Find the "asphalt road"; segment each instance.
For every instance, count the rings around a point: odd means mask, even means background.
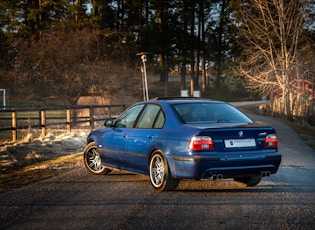
[[[224,180],[220,182],[203,180],[199,181],[181,181],[177,190],[170,192],[155,192],[151,186],[148,177],[117,171],[105,176],[95,176],[88,174],[83,165],[77,168],[55,177],[20,188],[0,195],[0,229],[200,229],[315,229],[315,151],[304,143],[294,131],[283,123],[267,117],[250,115],[254,120],[271,125],[276,129],[279,140],[279,150],[284,156],[278,173],[269,177],[265,177],[259,185],[253,188],[248,188],[232,180]]]

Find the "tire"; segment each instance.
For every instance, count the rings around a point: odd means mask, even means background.
[[[157,190],[160,191],[168,191],[175,190],[178,185],[179,181],[179,180],[172,178],[171,175],[167,161],[162,152],[157,150],[152,155],[150,159],[149,166],[150,181],[152,186]]]
[[[83,154],[84,160],[84,164],[88,171],[92,174],[97,175],[102,175],[107,174],[112,170],[101,165],[101,159],[99,154],[97,150],[95,142],[91,142],[85,147],[84,152],[84,156]]]
[[[245,184],[248,186],[255,186],[260,183],[260,182],[262,178],[262,176],[260,175],[257,175],[253,176],[249,176],[234,178],[234,180]]]

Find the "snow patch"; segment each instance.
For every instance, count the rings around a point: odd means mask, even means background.
[[[65,133],[57,136],[50,134],[44,137],[36,138],[36,139],[31,136],[29,136],[22,141],[18,143],[8,144],[2,144],[0,147],[0,172],[16,171],[26,166],[42,161],[56,158],[57,157],[82,152],[86,144],[86,138],[88,134],[87,132],[80,132],[78,133]]]

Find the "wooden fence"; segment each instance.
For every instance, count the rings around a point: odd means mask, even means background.
[[[41,130],[41,136],[47,136],[47,127],[58,127],[58,129],[64,129],[70,132],[72,128],[85,124],[89,124],[87,126],[91,132],[94,128],[96,122],[103,121],[108,118],[114,118],[126,109],[125,105],[87,105],[85,106],[54,107],[6,107],[2,110],[0,110],[0,132],[12,131],[12,141],[16,143],[19,131],[32,128]]]
[[[300,122],[304,121],[312,125],[315,125],[315,83],[308,80],[298,79],[290,81],[289,85],[291,93],[290,96],[292,112],[293,119]],[[282,97],[283,93],[281,88],[278,87],[270,93],[270,102],[271,110],[272,114],[282,114],[283,104],[284,103]]]
[[[289,85],[291,89],[296,90],[302,92],[302,94],[306,94],[308,96],[309,100],[314,100],[315,98],[315,83],[308,80],[299,79],[295,79],[290,82]],[[270,93],[270,99],[272,100],[278,98],[282,96],[282,89],[279,87],[278,87]]]

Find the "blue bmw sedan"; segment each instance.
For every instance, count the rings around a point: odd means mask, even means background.
[[[87,145],[84,150],[84,164],[89,172],[96,175],[107,174],[113,169],[118,169],[149,175],[152,186],[158,191],[174,190],[181,179],[190,179],[199,180],[204,178],[219,179],[232,178],[249,186],[256,186],[264,176],[269,176],[276,173],[281,161],[281,156],[278,152],[278,142],[275,130],[271,127],[257,124],[233,106],[224,102],[192,98],[157,98],[149,101],[139,102],[130,107],[115,120],[109,119],[104,122],[105,128],[91,132],[87,139]]]

